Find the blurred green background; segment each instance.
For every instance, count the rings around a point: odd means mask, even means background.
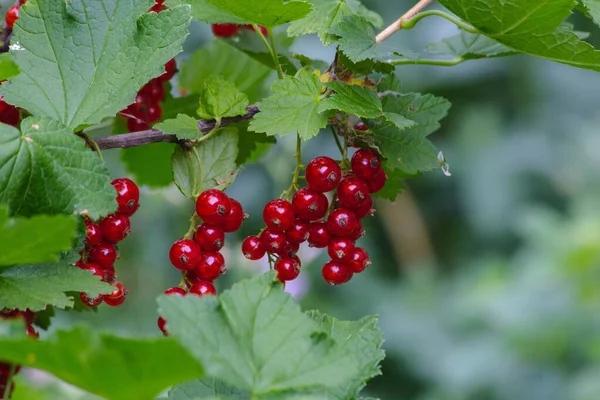
[[[447,177],[439,170],[406,182],[407,189],[394,204],[378,202],[376,215],[365,223],[367,234],[359,243],[370,252],[374,265],[344,286],[330,287],[320,278],[320,268],[327,258],[325,252],[302,247],[301,257],[304,261],[301,277],[287,287],[307,309],[318,308],[339,318],[356,319],[367,314],[379,314],[387,355],[382,367],[383,375],[372,380],[363,394],[386,399],[465,399],[596,400],[600,398],[600,151],[599,74],[522,56],[505,59],[471,61],[455,67],[401,66],[397,71],[405,91],[429,92],[449,99],[453,106],[440,131],[432,137],[449,162],[452,176]],[[142,208],[132,219],[133,235],[120,246],[121,257],[116,266],[120,278],[132,292],[123,307],[101,307],[99,313],[57,313],[51,330],[82,321],[125,335],[158,336],[155,296],[179,281],[178,272],[168,264],[169,245],[185,233],[192,206],[174,187],[163,190],[143,189]],[[293,165],[293,137],[270,149],[262,161],[245,167],[229,191],[251,216],[238,234],[229,235],[224,253],[229,271],[217,284],[221,290],[233,282],[267,267],[265,263],[247,262],[239,251],[241,239],[260,230],[262,206],[287,188]],[[389,40],[392,45],[419,51],[427,43],[455,34],[457,29],[446,21],[431,17],[409,32],[400,32]],[[212,38],[208,25],[194,23],[182,54],[177,58],[179,65]],[[391,22],[412,5],[413,1],[365,0],[365,4]],[[335,49],[322,47],[315,36],[297,39],[292,50],[330,62]],[[330,135],[322,135],[304,145],[305,162],[316,155],[337,155]],[[106,150],[104,154],[114,177],[126,175],[117,150]],[[580,30],[591,32],[590,41],[599,47],[600,31],[577,14],[571,21]]]

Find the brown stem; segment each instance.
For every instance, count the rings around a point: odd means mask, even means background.
[[[1,30],[0,35],[0,41],[2,44],[0,47],[0,53],[8,52],[11,37],[13,32],[12,30],[5,27],[5,28]]]
[[[126,134],[106,136],[93,139],[100,149],[126,148],[161,142],[166,143],[178,143],[183,146],[189,146],[191,141],[178,139],[174,134],[164,134],[161,130],[151,129],[149,130],[134,132]],[[240,116],[222,118],[220,126],[222,127],[234,123],[249,120],[259,112],[258,105],[252,105],[247,108],[247,114]],[[198,120],[198,129],[203,133],[209,133],[215,126],[215,120]]]
[[[413,17],[436,0],[420,0],[420,1],[393,23],[387,27],[381,32],[376,36],[376,43],[379,43],[385,40],[397,31],[402,29],[402,22]]]

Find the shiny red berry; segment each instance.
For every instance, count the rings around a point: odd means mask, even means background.
[[[294,259],[285,257],[280,257],[276,262],[274,268],[277,272],[277,277],[281,282],[294,280],[299,275],[300,271],[300,266]]]
[[[379,155],[375,150],[368,148],[361,148],[355,152],[351,159],[351,167],[356,176],[367,181],[372,178],[382,169],[381,164],[381,159]]]
[[[329,215],[327,219],[327,228],[334,236],[345,237],[351,236],[355,230],[358,226],[358,220],[355,214],[350,210],[343,208],[339,208],[332,211]]]
[[[164,291],[164,294],[169,295],[174,295],[183,296],[187,295],[187,291],[185,289],[178,287],[171,287]]]
[[[111,182],[112,186],[116,188],[117,194],[116,198],[118,205],[117,213],[128,216],[133,215],[139,207],[139,202],[140,194],[138,186],[131,180],[126,178],[118,178]]]
[[[121,282],[117,282],[113,284],[114,288],[112,292],[103,296],[103,300],[107,305],[112,306],[118,306],[122,304],[125,300],[128,292],[127,290]]]
[[[150,129],[150,125],[146,122],[140,119],[136,118],[128,118],[127,123],[128,132],[136,132],[148,130]]]
[[[352,252],[350,258],[347,263],[353,273],[359,273],[365,270],[371,263],[367,251],[359,247],[355,247]]]
[[[317,157],[309,162],[306,168],[306,180],[310,188],[319,192],[328,192],[336,188],[340,181],[341,177],[341,172],[340,168],[334,160],[328,157],[323,156],[321,157]]]
[[[18,108],[5,102],[0,100],[0,122],[11,126],[18,127],[21,119],[20,112]],[[0,94],[0,99],[3,97]]]
[[[148,104],[157,104],[165,99],[165,91],[164,87],[163,82],[158,79],[153,79],[147,84],[139,90],[138,96],[145,100],[143,101]]]
[[[168,332],[166,328],[166,322],[167,322],[163,317],[159,317],[157,321],[157,325],[163,334],[163,335],[167,336],[168,334]]]
[[[147,11],[150,12],[160,13],[160,12],[168,9],[169,8],[162,4],[155,4]]]
[[[355,247],[354,245],[354,241],[348,238],[340,238],[336,237],[331,239],[328,245],[328,253],[332,260],[345,262],[349,261],[353,251]]]
[[[295,214],[302,219],[309,221],[317,220],[322,218],[326,215],[329,204],[326,196],[322,193],[309,188],[302,188],[296,192],[292,199],[292,204]]]
[[[351,276],[351,272],[349,267],[347,264],[332,260],[327,262],[324,266],[322,270],[322,275],[325,281],[331,285],[338,285],[347,282]]]
[[[193,240],[187,239],[180,239],[173,244],[169,253],[169,257],[171,262],[177,269],[186,271],[192,269],[198,265],[202,252],[200,248]]]
[[[202,250],[211,251],[218,251],[223,247],[225,238],[225,234],[223,230],[220,226],[216,225],[210,225],[205,223],[198,226],[194,235],[194,240]]]
[[[321,221],[311,223],[309,230],[309,236],[308,240],[310,247],[323,248],[327,247],[329,242],[331,238],[331,234],[328,229],[325,222]]]
[[[217,252],[210,252],[208,251],[203,253],[199,263],[193,272],[202,280],[212,281],[216,279],[221,275],[226,272],[225,263],[224,259],[221,253]]]
[[[90,307],[96,307],[100,305],[103,301],[103,295],[99,295],[98,297],[89,297],[85,292],[81,292],[80,295],[80,299],[82,303]]]
[[[92,247],[98,244],[102,241],[102,234],[99,225],[95,223],[88,219],[85,220],[86,230],[86,238],[85,240],[88,247]]]
[[[243,211],[241,204],[237,200],[230,198],[231,205],[231,209],[229,214],[226,218],[224,223],[221,226],[224,232],[228,233],[237,231],[241,226],[243,221],[247,216]]]
[[[361,238],[365,235],[365,230],[363,229],[361,221],[358,221],[357,226],[350,236],[347,237],[351,239],[351,240],[356,241]]]
[[[359,122],[354,125],[354,129],[360,131],[367,131],[368,129],[367,124],[366,126],[363,122]]]
[[[291,241],[286,241],[283,251],[278,253],[278,255],[285,257],[290,257],[296,255],[299,249],[300,245],[299,243],[289,242]]]
[[[167,82],[173,78],[177,70],[177,66],[174,58],[170,60],[164,65],[165,69],[165,72],[156,79],[158,79],[163,82]]]
[[[105,273],[103,268],[99,265],[95,263],[91,262],[88,263],[84,264],[83,263],[80,267],[81,269],[90,271],[92,274],[100,277],[103,281],[105,277]]]
[[[245,238],[242,244],[242,252],[245,257],[250,260],[258,260],[262,258],[266,254],[266,249],[261,240],[258,236],[253,235]]]
[[[369,195],[369,189],[366,183],[357,177],[352,176],[348,176],[342,179],[338,187],[337,194],[341,206],[351,209],[355,209],[361,207],[366,202]]]
[[[31,324],[27,324],[26,327],[25,331],[27,335],[31,338],[35,339],[39,339],[39,334]]]
[[[263,219],[267,227],[273,230],[284,231],[292,227],[295,219],[294,211],[290,202],[282,199],[278,199],[270,201],[266,204],[263,210]]]
[[[196,202],[196,211],[199,217],[206,223],[217,225],[224,223],[227,219],[231,210],[231,202],[228,196],[224,193],[216,189],[210,189],[201,193]]]
[[[367,196],[366,200],[357,208],[353,210],[358,218],[361,219],[367,216],[368,215],[373,215],[375,210],[373,208],[373,200],[371,196]]]
[[[128,217],[124,215],[120,214],[112,214],[107,216],[100,221],[100,229],[105,240],[110,241],[108,242],[116,243],[121,241],[130,235],[131,231],[130,226],[130,221]]]
[[[20,6],[18,5],[14,5],[7,10],[5,17],[5,21],[7,28],[12,30],[15,22],[16,22],[19,17],[19,10]]]
[[[189,293],[201,297],[205,295],[216,295],[216,289],[213,283],[208,281],[199,281],[201,282],[196,283],[190,287],[190,289]]]
[[[216,37],[228,38],[236,35],[239,29],[239,26],[234,24],[212,24],[211,28],[213,33]]]
[[[97,263],[100,267],[105,269],[111,267],[117,259],[118,255],[115,246],[111,243],[106,242],[102,242],[90,249],[89,254],[88,252],[90,261]]]
[[[375,193],[380,191],[385,185],[388,178],[387,174],[385,173],[383,169],[380,170],[380,171],[373,176],[373,178],[367,181],[368,186],[370,193]]]
[[[147,121],[150,123],[154,123],[160,121],[162,117],[162,109],[160,105],[159,104],[155,104],[148,107],[147,116]]]
[[[104,281],[110,283],[114,282],[114,280],[116,276],[116,272],[114,266],[115,265],[112,265],[104,269]]]
[[[277,231],[272,230],[267,228],[260,234],[260,238],[263,245],[267,252],[271,253],[276,254],[284,250],[286,242],[286,238],[285,233]]]
[[[292,227],[286,231],[286,237],[289,242],[296,243],[302,243],[308,240],[310,223],[304,220],[297,218],[294,222]]]

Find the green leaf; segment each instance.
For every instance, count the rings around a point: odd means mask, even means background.
[[[288,28],[288,34],[291,36],[299,36],[313,33],[317,33],[324,46],[328,46],[332,44],[336,41],[336,37],[328,32],[339,23],[345,16],[355,15],[360,16],[373,25],[379,28],[383,27],[383,20],[378,14],[365,8],[359,0],[309,0],[313,5],[313,11],[302,19],[292,22]]]
[[[210,81],[221,75],[224,79],[233,83],[242,92],[248,95],[250,101],[254,102],[262,97],[264,83],[271,72],[269,68],[222,40],[214,40],[203,48],[195,52],[190,59],[182,65],[179,77],[179,86],[187,90],[196,93],[201,93],[204,89],[206,81]]]
[[[51,216],[39,215],[29,219],[21,218],[8,218],[8,208],[0,206],[0,243],[2,243],[2,250],[0,254],[0,264],[5,266],[15,264],[48,262],[58,260],[57,253],[70,249],[77,232],[77,220],[71,216]]]
[[[191,5],[191,15],[194,20],[201,21],[211,24],[216,23],[225,23],[244,24],[245,20],[223,10],[205,0],[167,0],[166,5],[170,7],[186,4]]]
[[[408,128],[413,127],[418,124],[416,124],[416,122],[409,119],[399,114],[390,112],[385,112],[384,115],[385,119],[390,122],[394,124],[395,126],[401,130]]]
[[[261,112],[256,115],[249,125],[249,129],[258,132],[263,132],[270,136],[278,134],[285,135],[297,131],[303,139],[307,140],[317,134],[321,128],[325,127],[327,123],[327,117],[319,111],[322,83],[316,75],[303,69],[297,77],[287,76],[283,79],[276,81],[270,86],[274,94],[261,102],[259,107]]]
[[[169,186],[172,182],[172,175],[170,171],[170,161],[175,145],[170,143],[154,143],[147,145],[123,149],[121,151],[121,159],[125,165],[128,172],[134,176],[135,180],[138,185],[147,185],[151,187],[164,187]]]
[[[303,394],[305,399],[316,398],[345,399],[355,397],[346,395],[361,387],[364,381],[376,373],[376,366],[381,358],[381,333],[374,327],[372,316],[357,322],[341,322],[323,317],[314,319],[301,312],[299,307],[274,279],[273,272],[234,284],[231,290],[223,292],[218,299],[213,297],[198,298],[191,296],[178,298],[163,296],[159,297],[160,312],[168,321],[169,332],[181,342],[202,364],[209,375],[217,377],[237,389],[248,391],[257,399],[273,398],[277,395],[281,398],[299,398],[293,394]],[[323,396],[327,392],[331,395]]]
[[[28,2],[21,7],[12,42],[19,44],[20,48],[9,52],[23,73],[2,85],[0,92],[8,103],[24,108],[34,114],[52,117],[72,129],[100,122],[105,117],[114,115],[134,101],[137,91],[152,78],[164,73],[164,64],[180,51],[182,42],[188,33],[187,29],[190,19],[188,6],[183,6],[157,13],[144,13],[154,4],[151,0],[129,1],[107,0],[79,0],[70,2],[56,1],[40,1]]]
[[[343,20],[329,31],[333,35],[337,36],[336,42],[345,55],[353,62],[357,63],[363,60],[383,58],[389,55],[390,51],[386,45],[376,43],[373,25],[365,19],[354,15],[343,18]]]
[[[398,169],[407,174],[415,174],[421,171],[428,171],[440,165],[437,159],[438,150],[426,137],[440,127],[439,121],[447,114],[450,104],[447,100],[429,94],[425,95],[413,93],[400,96],[389,95],[384,97],[383,104],[384,111],[394,113],[416,122],[415,126],[400,129],[392,123],[387,121],[369,121],[369,125],[375,134],[375,138],[386,160],[386,164],[390,170]]]
[[[73,306],[73,298],[66,295],[68,291],[86,292],[95,297],[100,293],[110,293],[112,287],[106,283],[100,281],[99,277],[92,274],[73,265],[71,258],[54,263],[20,265],[3,270],[0,274],[0,308],[16,308],[23,309],[28,308],[34,311],[42,310],[48,305],[64,308]]]
[[[320,111],[331,110],[338,110],[361,117],[370,118],[377,118],[383,113],[382,104],[376,92],[370,88],[357,85],[351,85],[340,82],[330,82],[325,85],[336,92],[328,98],[323,100],[319,108]]]
[[[235,47],[262,64],[273,70],[277,69],[271,54],[267,50],[264,43],[255,31],[248,29],[244,29],[239,31],[236,37],[227,40],[227,43]],[[292,46],[294,39],[289,37],[283,32],[272,33],[278,52],[278,61],[284,73],[288,75],[295,75],[297,71],[297,67],[290,59],[291,55],[288,49]]]
[[[246,108],[249,104],[247,96],[238,90],[234,84],[220,77],[213,79],[204,81],[205,88],[200,94],[200,105],[196,113],[203,119],[219,119],[223,117],[231,117],[241,115],[245,115],[247,112]]]
[[[520,53],[489,38],[484,35],[478,34],[473,34],[463,31],[458,34],[442,40],[441,42],[429,43],[426,49],[430,54],[453,55],[455,59],[470,60],[475,59],[500,57],[514,55]]]
[[[579,3],[578,8],[583,8],[583,12],[591,17],[596,25],[600,25],[600,0],[580,0],[580,5]]]
[[[188,115],[178,113],[176,118],[166,120],[155,125],[154,128],[160,130],[166,134],[172,134],[176,135],[178,139],[198,139],[202,134],[198,126],[198,121],[194,118]]]
[[[21,365],[44,370],[69,383],[110,400],[145,400],[153,398],[167,387],[202,375],[202,370],[196,361],[172,338],[146,339],[134,339],[118,337],[110,334],[102,334],[88,326],[80,326],[70,330],[56,331],[44,340],[32,340],[25,336],[0,336],[0,352],[4,360]]]
[[[578,35],[562,23],[570,14],[576,3],[576,0],[556,0],[550,1],[528,0],[513,1],[495,0],[484,1],[480,0],[440,0],[441,4],[472,25],[481,33],[500,43],[517,51],[577,67],[600,71],[600,51],[595,50],[593,46],[578,39]]]
[[[22,133],[15,128],[0,123],[0,203],[8,203],[11,213],[29,216],[35,214],[86,213],[95,219],[113,212],[117,207],[115,199],[116,195],[107,169],[96,153],[87,148],[84,141],[61,124],[46,117],[31,117],[22,121],[21,126]]]
[[[172,157],[171,164],[175,183],[183,195],[189,198],[196,198],[200,192],[213,188],[224,188],[232,182],[237,172],[236,160],[238,155],[239,134],[235,127],[227,127],[220,129],[212,136],[196,144],[193,149],[188,150],[176,149]]]
[[[403,185],[401,180],[411,176],[406,174],[398,169],[392,170],[388,168],[387,162],[384,161],[383,166],[385,171],[388,178],[383,189],[376,193],[372,194],[372,196],[389,200],[390,201],[395,201],[400,192],[404,189],[404,185]]]
[[[200,399],[215,398],[231,400],[250,400],[250,392],[237,389],[217,379],[211,378],[205,378],[201,379],[198,379],[175,386],[168,392],[168,400],[195,400]]]
[[[193,94],[180,97],[173,97],[168,94],[165,101],[161,105],[163,111],[162,115],[163,121],[170,119],[175,119],[180,114],[191,115],[195,115],[197,107],[199,103],[199,96],[196,94]]]
[[[282,0],[247,0],[243,2],[236,0],[189,0],[193,7],[198,8],[194,15],[198,15],[200,20],[210,23],[221,22],[252,23],[264,26],[270,28],[280,25],[302,18],[311,12],[312,8],[310,4],[303,1],[288,1],[284,3]],[[215,7],[204,7],[208,4]],[[233,19],[227,16],[233,16]]]
[[[330,63],[324,62],[326,61],[316,59],[312,59],[302,54],[296,53],[292,53],[291,57],[299,61],[302,67],[307,67],[321,71],[325,71],[328,67]]]
[[[0,80],[5,80],[13,77],[21,73],[18,67],[12,59],[8,53],[2,53],[0,56]]]

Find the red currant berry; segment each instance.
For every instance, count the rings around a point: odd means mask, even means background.
[[[0,100],[0,122],[16,127],[18,127],[21,119],[19,109]]]
[[[148,107],[147,116],[147,121],[150,123],[154,123],[160,121],[162,117],[162,109],[160,105],[159,104],[155,104]]]
[[[373,208],[373,200],[371,196],[367,196],[365,201],[361,204],[361,206],[353,210],[358,218],[361,219],[367,216],[368,215],[373,215],[375,210]]]
[[[341,237],[346,237],[350,236],[354,233],[358,226],[358,220],[355,214],[351,211],[347,209],[343,208],[339,208],[332,211],[329,216],[327,220],[327,228],[331,234]]]
[[[39,339],[39,334],[31,324],[27,324],[26,327],[25,331],[27,335],[31,338],[35,339]]]
[[[174,58],[170,60],[164,65],[165,69],[165,72],[156,79],[158,79],[163,82],[167,82],[173,78],[177,70],[177,66]]]
[[[200,248],[193,240],[187,239],[180,239],[173,244],[169,253],[170,261],[177,269],[186,271],[192,269],[198,265],[202,252]]]
[[[295,218],[294,211],[290,202],[286,200],[278,199],[268,202],[265,206],[263,212],[263,219],[268,228],[279,231],[285,231],[293,226]]]
[[[232,24],[212,24],[211,28],[213,33],[216,37],[226,38],[231,37],[236,35],[239,29],[238,25]]]
[[[214,225],[210,225],[205,223],[198,226],[194,235],[194,240],[202,250],[213,251],[218,251],[223,247],[225,238],[225,234],[223,230],[220,226]]]
[[[388,177],[382,168],[380,171],[373,176],[373,178],[367,181],[368,186],[370,193],[375,193],[380,191],[385,185],[388,178]]]
[[[208,281],[201,281],[197,283],[196,283],[190,287],[190,292],[188,293],[201,297],[205,295],[216,295],[216,289],[213,283]]]
[[[217,225],[224,223],[229,215],[231,210],[231,202],[228,196],[224,193],[216,189],[210,189],[201,193],[196,202],[196,211],[200,218],[206,223]]]
[[[164,4],[165,0],[155,0],[155,4],[161,5]]]
[[[97,263],[100,267],[105,269],[111,267],[117,259],[118,255],[114,245],[111,243],[106,242],[102,242],[94,247],[89,251],[89,257],[90,261]]]
[[[167,322],[163,317],[159,317],[157,321],[157,325],[163,334],[163,335],[168,336],[168,332],[166,329],[166,322]]]
[[[127,123],[127,127],[129,132],[136,132],[148,130],[150,129],[150,125],[146,122],[140,119],[136,118],[128,118]]]
[[[359,247],[355,247],[352,252],[349,260],[348,265],[353,273],[359,273],[365,270],[371,263],[367,251]]]
[[[339,184],[337,192],[338,198],[341,206],[351,209],[355,209],[361,207],[366,202],[369,195],[369,189],[366,183],[359,179],[353,176],[346,176]]]
[[[139,207],[139,202],[140,194],[138,186],[132,181],[126,178],[119,178],[112,181],[111,183],[115,188],[117,192],[117,196],[116,198],[118,205],[117,213],[128,216],[133,215]]]
[[[300,271],[300,265],[293,259],[285,257],[281,257],[276,261],[274,268],[277,272],[277,277],[281,282],[294,280],[299,275]]]
[[[237,200],[230,198],[231,205],[231,209],[229,214],[226,218],[225,222],[221,226],[223,231],[228,233],[238,231],[243,221],[247,216],[243,211],[241,204]]]
[[[267,28],[263,26],[259,26],[259,29],[263,36],[267,37],[268,36],[268,32]]]
[[[356,241],[363,237],[366,233],[362,226],[362,224],[359,220],[356,228],[348,238],[352,239],[350,240]]]
[[[208,281],[212,281],[216,279],[221,275],[226,272],[224,259],[221,253],[214,251],[216,252],[204,252],[198,265],[194,270],[194,272],[200,279]]]
[[[286,238],[285,233],[277,231],[272,230],[267,227],[260,235],[260,239],[263,245],[267,252],[271,253],[276,254],[284,250],[286,242]]]
[[[292,199],[292,203],[293,209],[296,215],[301,218],[308,221],[312,221],[320,219],[326,215],[329,204],[326,196],[322,193],[309,188],[302,188],[296,192]]]
[[[344,262],[349,261],[355,246],[353,240],[346,238],[332,238],[328,245],[328,253],[331,258],[335,261],[340,261]]]
[[[104,268],[104,277],[103,281],[110,283],[113,283],[116,276],[114,265],[112,265],[107,268]]]
[[[0,381],[2,381],[2,378],[7,376],[10,374],[11,370],[13,367],[13,365],[6,363],[0,362]],[[21,369],[21,366],[17,365],[13,373],[15,375],[19,373]],[[0,393],[4,393],[2,392],[0,392]]]
[[[245,238],[242,244],[242,252],[245,257],[250,260],[258,260],[265,256],[266,250],[261,240],[258,236],[253,235]]]
[[[19,17],[19,10],[20,6],[18,5],[14,5],[7,10],[5,17],[5,21],[7,28],[12,30],[15,22],[16,22]]]
[[[375,176],[381,169],[381,160],[379,154],[375,150],[368,148],[361,148],[354,153],[351,160],[351,167],[353,172],[359,177],[367,181]]]
[[[306,168],[306,180],[310,188],[319,192],[328,192],[336,188],[340,181],[341,177],[341,172],[340,168],[334,160],[328,157],[321,156],[323,157],[317,157],[309,162]]]
[[[85,292],[81,292],[80,295],[80,299],[82,303],[90,307],[96,307],[100,305],[103,301],[103,295],[99,295],[98,297],[89,297]]]
[[[322,270],[322,276],[326,282],[333,286],[341,284],[347,282],[351,276],[351,272],[347,264],[332,260],[327,262],[324,266]]]
[[[309,236],[308,241],[310,247],[321,248],[327,247],[329,242],[331,238],[331,234],[327,228],[326,223],[321,221],[311,223],[309,230]]]
[[[122,304],[125,300],[126,296],[128,292],[127,290],[121,282],[117,282],[113,284],[114,289],[111,293],[103,295],[103,300],[107,305],[112,306],[118,306]]]
[[[21,317],[25,320],[26,324],[32,324],[36,319],[37,315],[29,309],[27,309],[25,310],[20,312]]]
[[[107,216],[101,220],[99,225],[103,235],[104,239],[110,242],[115,243],[119,242],[129,236],[131,232],[130,225],[130,221],[128,217],[124,215],[120,214],[112,214]]]
[[[92,274],[100,277],[103,281],[105,277],[105,273],[103,268],[99,265],[95,263],[89,262],[91,263],[82,264],[80,267],[81,269],[90,271]]]
[[[286,231],[286,237],[289,242],[296,243],[302,243],[308,240],[310,223],[307,222],[301,219],[297,218],[294,222],[292,227]]]
[[[284,246],[284,251],[277,253],[281,256],[285,257],[289,257],[297,254],[298,250],[299,250],[300,244],[287,241],[286,240],[286,244]]]
[[[153,79],[141,89],[137,95],[144,99],[144,102],[148,104],[157,104],[165,99],[165,91],[164,87],[163,82],[158,79]]]
[[[86,230],[86,243],[88,247],[92,247],[99,244],[102,240],[102,234],[99,226],[88,219],[85,220]]]
[[[367,124],[366,126],[363,122],[359,122],[354,125],[354,129],[360,131],[367,131],[368,129]]]
[[[171,287],[164,291],[164,294],[169,295],[174,295],[183,296],[187,295],[187,291],[185,289],[178,287]]]

